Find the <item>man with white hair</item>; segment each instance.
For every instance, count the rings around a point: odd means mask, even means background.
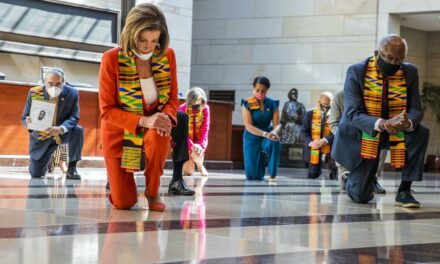
[[[64,72],[58,68],[50,68],[45,75],[44,85],[34,87],[30,89],[21,119],[22,124],[27,128],[32,121],[29,115],[31,106],[33,100],[44,100],[56,103],[56,109],[52,126],[44,131],[35,131],[29,130],[30,134],[30,142],[29,146],[30,158],[29,171],[32,178],[41,178],[46,174],[51,157],[53,153],[60,144],[69,144],[69,162],[66,174],[67,179],[79,180],[81,178],[76,169],[77,162],[81,159],[81,155],[84,139],[84,130],[78,123],[80,114],[79,105],[79,92],[74,88],[65,84]]]
[[[377,49],[372,56],[357,64],[350,66],[347,72],[344,88],[345,99],[344,104],[345,109],[335,137],[334,146],[331,155],[351,172],[344,180],[348,196],[356,203],[367,203],[374,197],[373,190],[373,184],[379,161],[379,153],[381,149],[389,148],[391,156],[391,166],[401,170],[402,179],[395,200],[395,205],[408,208],[415,207],[420,207],[420,203],[413,197],[410,189],[413,181],[421,181],[423,175],[424,159],[429,137],[429,130],[420,124],[424,114],[421,108],[418,84],[418,71],[414,65],[404,62],[407,50],[407,43],[402,37],[392,34],[381,39]]]
[[[330,107],[333,96],[331,93],[326,91],[320,94],[317,107],[309,110],[305,114],[302,126],[302,133],[304,138],[305,144],[304,154],[305,160],[309,163],[308,178],[315,179],[319,177],[321,173],[322,159],[325,156],[326,163],[331,171],[330,171],[329,179],[337,179],[337,168],[334,161],[330,156],[330,152],[334,137],[329,126]]]

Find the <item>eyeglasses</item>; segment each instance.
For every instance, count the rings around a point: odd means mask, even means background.
[[[377,51],[379,52],[379,56],[387,63],[388,63],[396,65],[401,65],[403,63],[404,59],[404,57],[402,58],[395,58],[388,54],[383,53],[382,51]]]

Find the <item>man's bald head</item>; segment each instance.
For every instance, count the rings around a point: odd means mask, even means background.
[[[398,35],[394,34],[391,34],[384,37],[379,41],[377,49],[379,53],[383,56],[385,60],[389,60],[387,61],[394,64],[399,64],[396,62],[402,62],[405,57],[407,53],[407,43],[405,39]]]

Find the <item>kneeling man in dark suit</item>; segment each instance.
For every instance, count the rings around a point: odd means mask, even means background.
[[[69,161],[66,179],[82,179],[76,170],[76,164],[81,158],[81,152],[83,147],[84,137],[84,130],[78,123],[80,114],[79,105],[79,94],[76,89],[64,83],[64,73],[61,69],[55,68],[51,68],[45,75],[45,84],[42,86],[37,86],[30,89],[21,119],[22,124],[27,128],[28,124],[32,122],[29,116],[32,102],[32,100],[45,100],[54,102],[56,105],[53,126],[44,131],[35,131],[29,130],[30,134],[30,143],[29,145],[30,159],[29,171],[32,178],[40,178],[46,174],[51,157],[54,152],[60,144],[69,144]]]
[[[379,151],[383,148],[389,148],[391,155],[391,165],[396,168],[401,169],[401,182],[395,200],[395,205],[405,207],[420,207],[420,203],[412,196],[410,188],[413,181],[421,181],[423,174],[424,159],[429,137],[429,130],[420,124],[423,117],[418,86],[418,71],[414,65],[404,62],[407,50],[407,42],[398,35],[388,35],[381,39],[377,49],[372,56],[361,62],[350,67],[347,72],[344,88],[345,100],[344,104],[345,110],[333,144],[332,155],[337,161],[350,170],[350,175],[344,179],[348,196],[356,203],[366,203],[373,198],[373,183],[379,160]]]

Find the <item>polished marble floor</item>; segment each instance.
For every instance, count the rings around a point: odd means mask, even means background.
[[[65,180],[60,171],[50,174],[44,179],[30,179],[25,167],[0,167],[0,263],[428,263],[440,263],[440,173],[425,173],[425,181],[413,184],[414,196],[423,204],[420,209],[406,209],[395,207],[394,202],[396,187],[399,183],[399,174],[389,171],[380,181],[387,190],[387,195],[378,195],[368,204],[354,204],[345,195],[339,193],[337,182],[323,177],[317,180],[305,179],[306,171],[301,169],[282,169],[276,183],[244,181],[243,171],[211,171],[209,178],[197,176],[185,177],[188,184],[196,189],[195,197],[170,197],[166,193],[171,171],[166,171],[162,179],[161,193],[167,207],[165,213],[150,212],[146,209],[147,203],[143,195],[144,183],[142,175],[136,175],[139,193],[138,204],[132,211],[113,210],[107,200],[105,186],[106,178],[104,169],[79,169],[84,179],[80,181]]]

